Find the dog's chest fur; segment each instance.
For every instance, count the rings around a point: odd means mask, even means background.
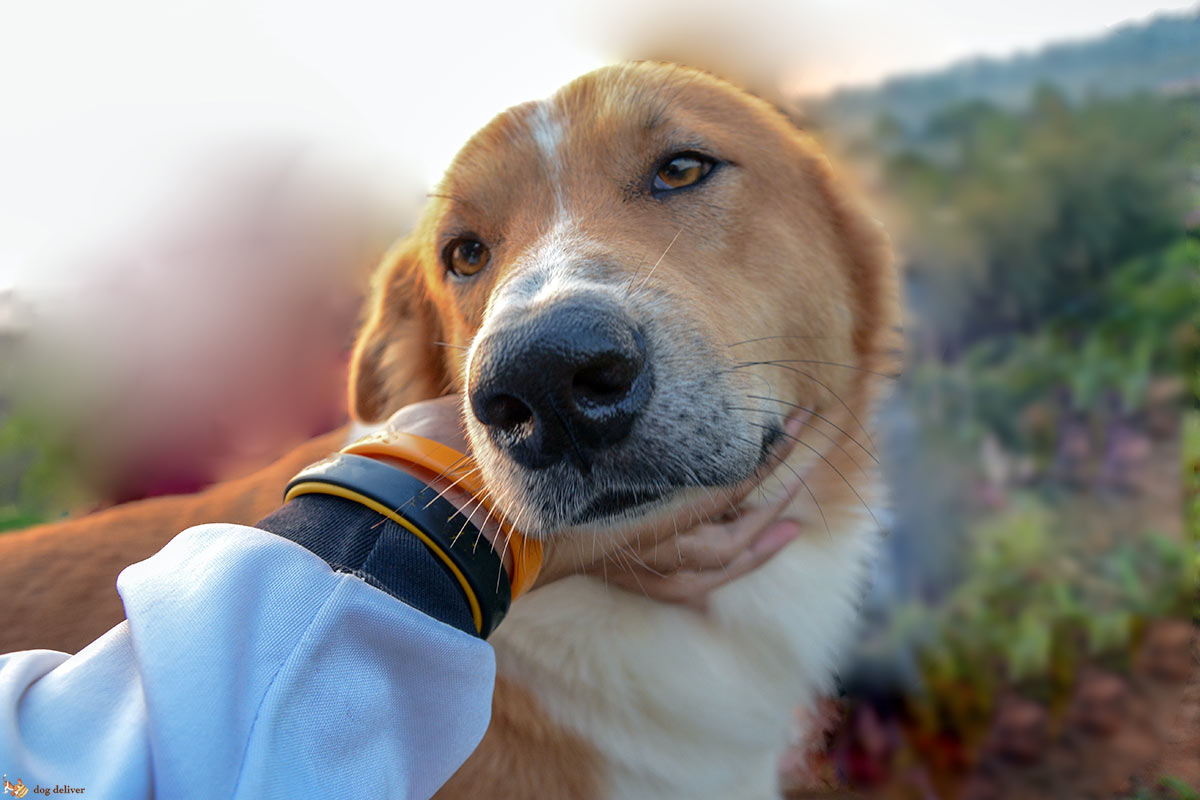
[[[819,523],[758,571],[717,591],[706,614],[652,601],[588,577],[573,577],[538,590],[517,603],[493,638],[499,672],[531,691],[555,721],[597,747],[605,764],[607,795],[616,798],[777,798],[777,762],[787,744],[795,710],[831,689],[837,661],[854,631],[855,619],[877,537],[877,526],[865,511],[850,524],[828,533]]]

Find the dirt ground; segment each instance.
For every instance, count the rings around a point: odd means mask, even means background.
[[[786,797],[791,800],[848,800],[855,797],[900,800],[1191,800],[1200,795],[1200,627],[1195,620],[1167,619],[1148,622],[1131,662],[1124,668],[1095,664],[1080,668],[1067,707],[1053,710],[1016,695],[1001,697],[984,741],[967,746],[948,738],[932,750],[945,753],[939,762],[910,763],[899,746],[909,735],[900,722],[851,699],[825,708],[825,739],[791,755],[784,768]],[[1078,522],[1102,538],[1112,531],[1154,530],[1172,537],[1182,537],[1178,441],[1160,439],[1137,473],[1137,481],[1124,502],[1114,505],[1082,503]],[[845,784],[849,772],[854,786]]]
[[[1168,620],[1152,625],[1135,667],[1128,676],[1092,668],[1081,676],[1070,708],[1058,721],[1036,703],[1011,696],[1000,703],[990,734],[977,755],[958,765],[898,765],[892,774],[882,775],[876,785],[849,789],[832,787],[838,781],[824,756],[813,759],[817,771],[825,773],[817,785],[794,782],[785,796],[790,800],[849,800],[853,798],[881,798],[885,800],[1103,800],[1111,798],[1185,798],[1164,786],[1163,779],[1174,779],[1189,787],[1200,787],[1200,628],[1184,621]]]

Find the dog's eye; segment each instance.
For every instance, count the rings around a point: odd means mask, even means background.
[[[714,165],[714,161],[707,157],[694,153],[682,153],[673,156],[658,169],[654,181],[653,188],[655,192],[667,192],[693,185],[705,178],[711,171]]]
[[[490,252],[486,245],[475,239],[461,238],[453,241],[447,246],[444,252],[444,257],[449,269],[456,274],[462,276],[472,276],[487,266],[490,258]]]

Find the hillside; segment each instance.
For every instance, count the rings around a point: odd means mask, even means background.
[[[1053,84],[1072,101],[1091,96],[1118,96],[1141,90],[1172,92],[1200,85],[1200,9],[1185,13],[1159,15],[1147,22],[1124,25],[1103,36],[1083,41],[1053,44],[1035,52],[1004,58],[974,58],[934,72],[894,77],[875,87],[846,89],[816,101],[800,101],[809,115],[843,135],[868,133],[883,115],[891,116],[907,134],[917,134],[931,116],[947,106],[969,100],[983,100],[1011,110],[1025,105],[1039,84]]]

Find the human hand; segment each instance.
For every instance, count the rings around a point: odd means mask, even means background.
[[[534,587],[580,571],[603,578],[607,583],[660,601],[685,604],[704,611],[711,592],[756,570],[802,533],[803,522],[783,515],[805,484],[802,475],[795,474],[792,480],[781,483],[783,493],[764,506],[740,512],[734,505],[723,514],[697,524],[691,511],[686,518],[691,522],[685,528],[676,520],[655,520],[652,524],[626,532],[619,540],[599,549],[590,543],[550,540],[542,572]],[[776,463],[783,463],[796,443],[805,418],[793,417],[785,423],[783,445],[775,453]],[[739,500],[756,487],[768,471],[743,485],[734,495]]]
[[[784,494],[766,506],[745,512],[735,519],[723,518],[676,530],[674,523],[657,519],[654,526],[671,525],[670,533],[652,527],[627,531],[618,540],[601,547],[564,537],[552,537],[544,542],[543,568],[534,584],[535,588],[574,574],[603,575],[610,584],[666,602],[681,603],[703,608],[711,591],[745,575],[762,565],[800,534],[801,522],[782,515],[803,484],[799,476],[784,486]],[[390,417],[384,429],[426,437],[469,456],[469,446],[461,422],[461,399],[453,395],[408,405]],[[500,552],[510,575],[513,563],[500,524],[481,500],[448,478],[395,459],[379,457],[425,480],[461,511],[464,519],[479,528],[482,536]],[[785,428],[785,442],[794,442],[802,422],[794,417]],[[775,453],[779,459],[786,458],[790,446]],[[751,481],[743,489],[742,496],[757,484]]]

